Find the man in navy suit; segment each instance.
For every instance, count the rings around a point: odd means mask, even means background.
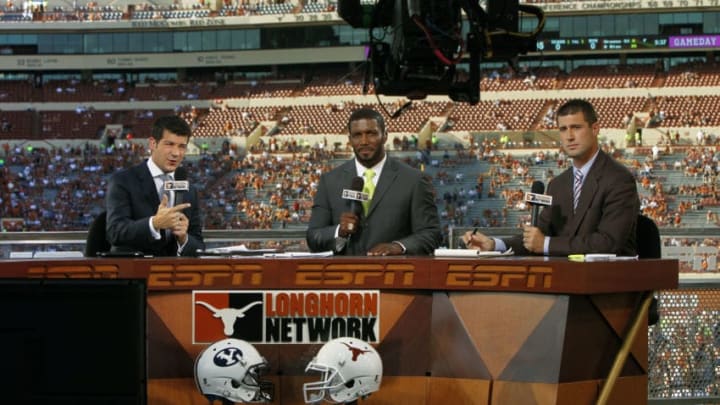
[[[331,251],[343,255],[430,255],[441,241],[441,233],[434,193],[431,182],[423,173],[395,159],[388,157],[384,148],[387,138],[383,116],[373,109],[358,109],[351,114],[348,126],[350,143],[356,157],[321,176],[314,202],[306,237],[309,248],[313,251]],[[353,210],[353,203],[341,197],[344,189],[350,189],[355,177],[363,177],[366,191],[370,185],[374,189],[371,200],[366,203],[366,209]],[[372,169],[374,175],[365,173]]]
[[[635,178],[629,170],[599,148],[598,136],[600,129],[597,113],[588,101],[575,99],[565,103],[557,110],[557,121],[563,149],[572,160],[571,167],[553,179],[548,185],[547,194],[552,196],[552,205],[541,210],[536,226],[525,226],[521,235],[503,240],[489,237],[480,233],[468,232],[462,236],[467,247],[487,251],[501,251],[510,246],[517,255],[535,254],[553,256],[565,256],[571,254],[602,253],[613,253],[624,256],[637,255],[636,227],[639,210],[639,199]]]
[[[157,119],[153,126],[152,133],[147,142],[152,155],[143,163],[116,173],[111,177],[106,198],[107,220],[106,237],[111,244],[113,252],[129,252],[140,251],[147,255],[162,256],[195,256],[198,249],[204,249],[202,227],[196,190],[191,184],[188,191],[176,191],[172,194],[163,192],[164,181],[171,180],[184,158],[191,134],[190,126],[178,116],[165,116]]]

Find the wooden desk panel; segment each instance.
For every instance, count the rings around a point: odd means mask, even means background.
[[[161,258],[153,259],[104,259],[33,261],[9,260],[0,262],[1,277],[60,278],[146,278],[148,282],[148,392],[150,404],[207,404],[206,400],[198,393],[192,377],[194,359],[205,346],[192,343],[192,292],[199,290],[319,290],[371,289],[380,291],[380,329],[378,349],[384,364],[383,388],[363,404],[436,404],[440,403],[569,405],[593,403],[636,310],[641,291],[677,288],[678,260],[650,260],[584,263],[570,262],[564,259],[526,258],[463,259],[338,257],[317,259],[214,258],[210,259]],[[302,383],[309,381],[303,370],[321,344],[256,344],[257,348],[269,361],[278,397],[274,403],[302,404]],[[644,328],[638,335],[609,403],[645,403],[647,396],[647,333]]]
[[[199,259],[177,258],[131,259],[61,259],[49,261],[7,260],[0,261],[1,277],[66,278],[147,278],[150,291],[171,290],[216,289],[412,289],[587,294],[673,289],[678,286],[678,260],[652,259],[580,263],[569,261],[563,258],[506,257],[487,259],[402,257],[334,257],[329,258],[272,259],[262,258],[205,258]]]

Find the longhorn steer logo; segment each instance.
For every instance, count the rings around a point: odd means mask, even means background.
[[[365,353],[369,353],[371,351],[369,350],[363,350],[365,349],[355,347],[345,342],[340,342],[342,343],[351,351],[352,355],[352,361],[357,361],[358,356]]]
[[[224,329],[223,331],[226,336],[232,336],[234,333],[234,324],[237,319],[245,317],[245,313],[251,308],[259,304],[263,304],[263,301],[255,301],[239,309],[233,308],[221,308],[219,309],[204,301],[197,301],[195,303],[205,307],[212,312],[214,317],[222,320]]]

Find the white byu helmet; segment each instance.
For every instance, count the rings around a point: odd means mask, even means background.
[[[303,385],[304,399],[306,403],[317,403],[323,400],[333,403],[346,403],[368,396],[379,389],[382,377],[382,362],[378,352],[369,344],[357,338],[344,337],[332,340],[323,345],[315,357],[309,363],[306,368],[306,372],[315,371],[321,374],[320,381],[308,383]]]
[[[274,384],[269,381],[261,381],[261,374],[268,369],[268,363],[252,345],[244,340],[229,338],[214,343],[201,352],[195,363],[195,379],[198,390],[212,402],[217,399],[224,399],[236,402],[246,403],[261,402],[272,402],[274,394]]]

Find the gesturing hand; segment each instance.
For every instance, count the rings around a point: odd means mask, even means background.
[[[153,227],[158,230],[167,229],[172,229],[175,234],[175,227],[180,225],[183,221],[186,223],[185,232],[187,231],[187,225],[188,219],[181,211],[191,206],[190,203],[179,204],[173,207],[168,207],[168,199],[167,195],[164,195],[153,218]]]

